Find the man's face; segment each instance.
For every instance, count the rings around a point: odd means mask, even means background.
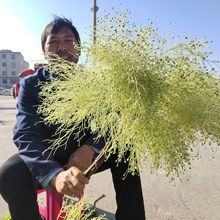
[[[49,34],[47,37],[44,47],[44,54],[46,58],[49,54],[50,53],[54,53],[58,55],[60,57],[68,61],[76,63],[78,62],[80,51],[78,47],[78,43],[72,31],[68,28],[62,28],[61,30],[54,34]]]

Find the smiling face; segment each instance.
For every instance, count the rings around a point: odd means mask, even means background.
[[[45,57],[49,57],[47,56],[51,54],[49,53],[54,53],[58,55],[60,57],[70,62],[72,62],[77,63],[79,58],[80,52],[79,46],[77,41],[72,31],[67,27],[61,28],[58,32],[49,34],[46,39],[46,41],[44,45],[44,53]]]

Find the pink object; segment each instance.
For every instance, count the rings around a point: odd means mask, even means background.
[[[65,217],[65,213],[63,213],[58,217],[60,210],[62,206],[63,197],[64,195],[57,192],[55,188],[51,188],[53,189],[49,189],[45,190],[44,189],[40,190],[37,190],[37,194],[39,194],[45,192],[46,194],[46,207],[39,205],[39,211],[42,216],[45,217],[46,220],[63,220]],[[77,197],[79,201],[83,196],[85,192],[81,192]]]
[[[84,192],[83,191],[81,192],[77,195],[78,200],[82,200],[80,199],[84,196]]]
[[[63,194],[58,193],[53,187],[52,189],[42,190],[37,190],[37,194],[44,192],[46,192],[46,207],[39,205],[39,211],[42,216],[45,217],[46,220],[60,220],[64,218],[59,217],[61,218],[57,219],[59,213],[62,205],[63,198]]]

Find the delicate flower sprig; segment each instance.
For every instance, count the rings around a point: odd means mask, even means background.
[[[57,132],[61,136],[52,143],[51,149],[55,149],[66,144],[70,135],[74,132],[80,136],[85,129],[91,129],[93,133],[97,135],[97,140],[107,134],[105,151],[109,154],[117,152],[119,161],[123,160],[125,152],[129,151],[129,171],[135,174],[146,162],[153,169],[164,168],[167,174],[179,174],[189,166],[193,157],[192,151],[197,143],[210,140],[220,145],[220,80],[214,76],[215,70],[207,66],[213,64],[207,60],[210,52],[205,50],[207,43],[197,40],[188,40],[184,42],[178,42],[170,47],[168,41],[158,35],[152,23],[147,27],[139,27],[129,21],[128,13],[118,13],[115,18],[108,14],[99,21],[96,45],[84,44],[82,49],[86,55],[86,61],[84,66],[77,64],[69,64],[58,59],[50,65],[51,71],[56,71],[58,76],[52,84],[43,85],[41,94],[44,103],[38,108],[39,113],[43,115],[45,123],[59,125]]]
[[[95,209],[87,200],[87,198],[83,197],[81,200],[77,201],[75,201],[71,198],[65,197],[64,201],[63,202],[62,207],[59,214],[58,218],[60,219],[67,220],[107,220],[104,215],[101,215],[97,217],[94,217],[95,213]]]

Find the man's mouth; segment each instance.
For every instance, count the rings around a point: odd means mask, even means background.
[[[67,58],[71,56],[72,55],[66,54],[58,54],[59,57],[63,58]]]
[[[68,54],[69,55],[65,54],[61,54],[63,55],[57,55],[63,59],[67,60],[71,60],[72,58],[72,56]]]

